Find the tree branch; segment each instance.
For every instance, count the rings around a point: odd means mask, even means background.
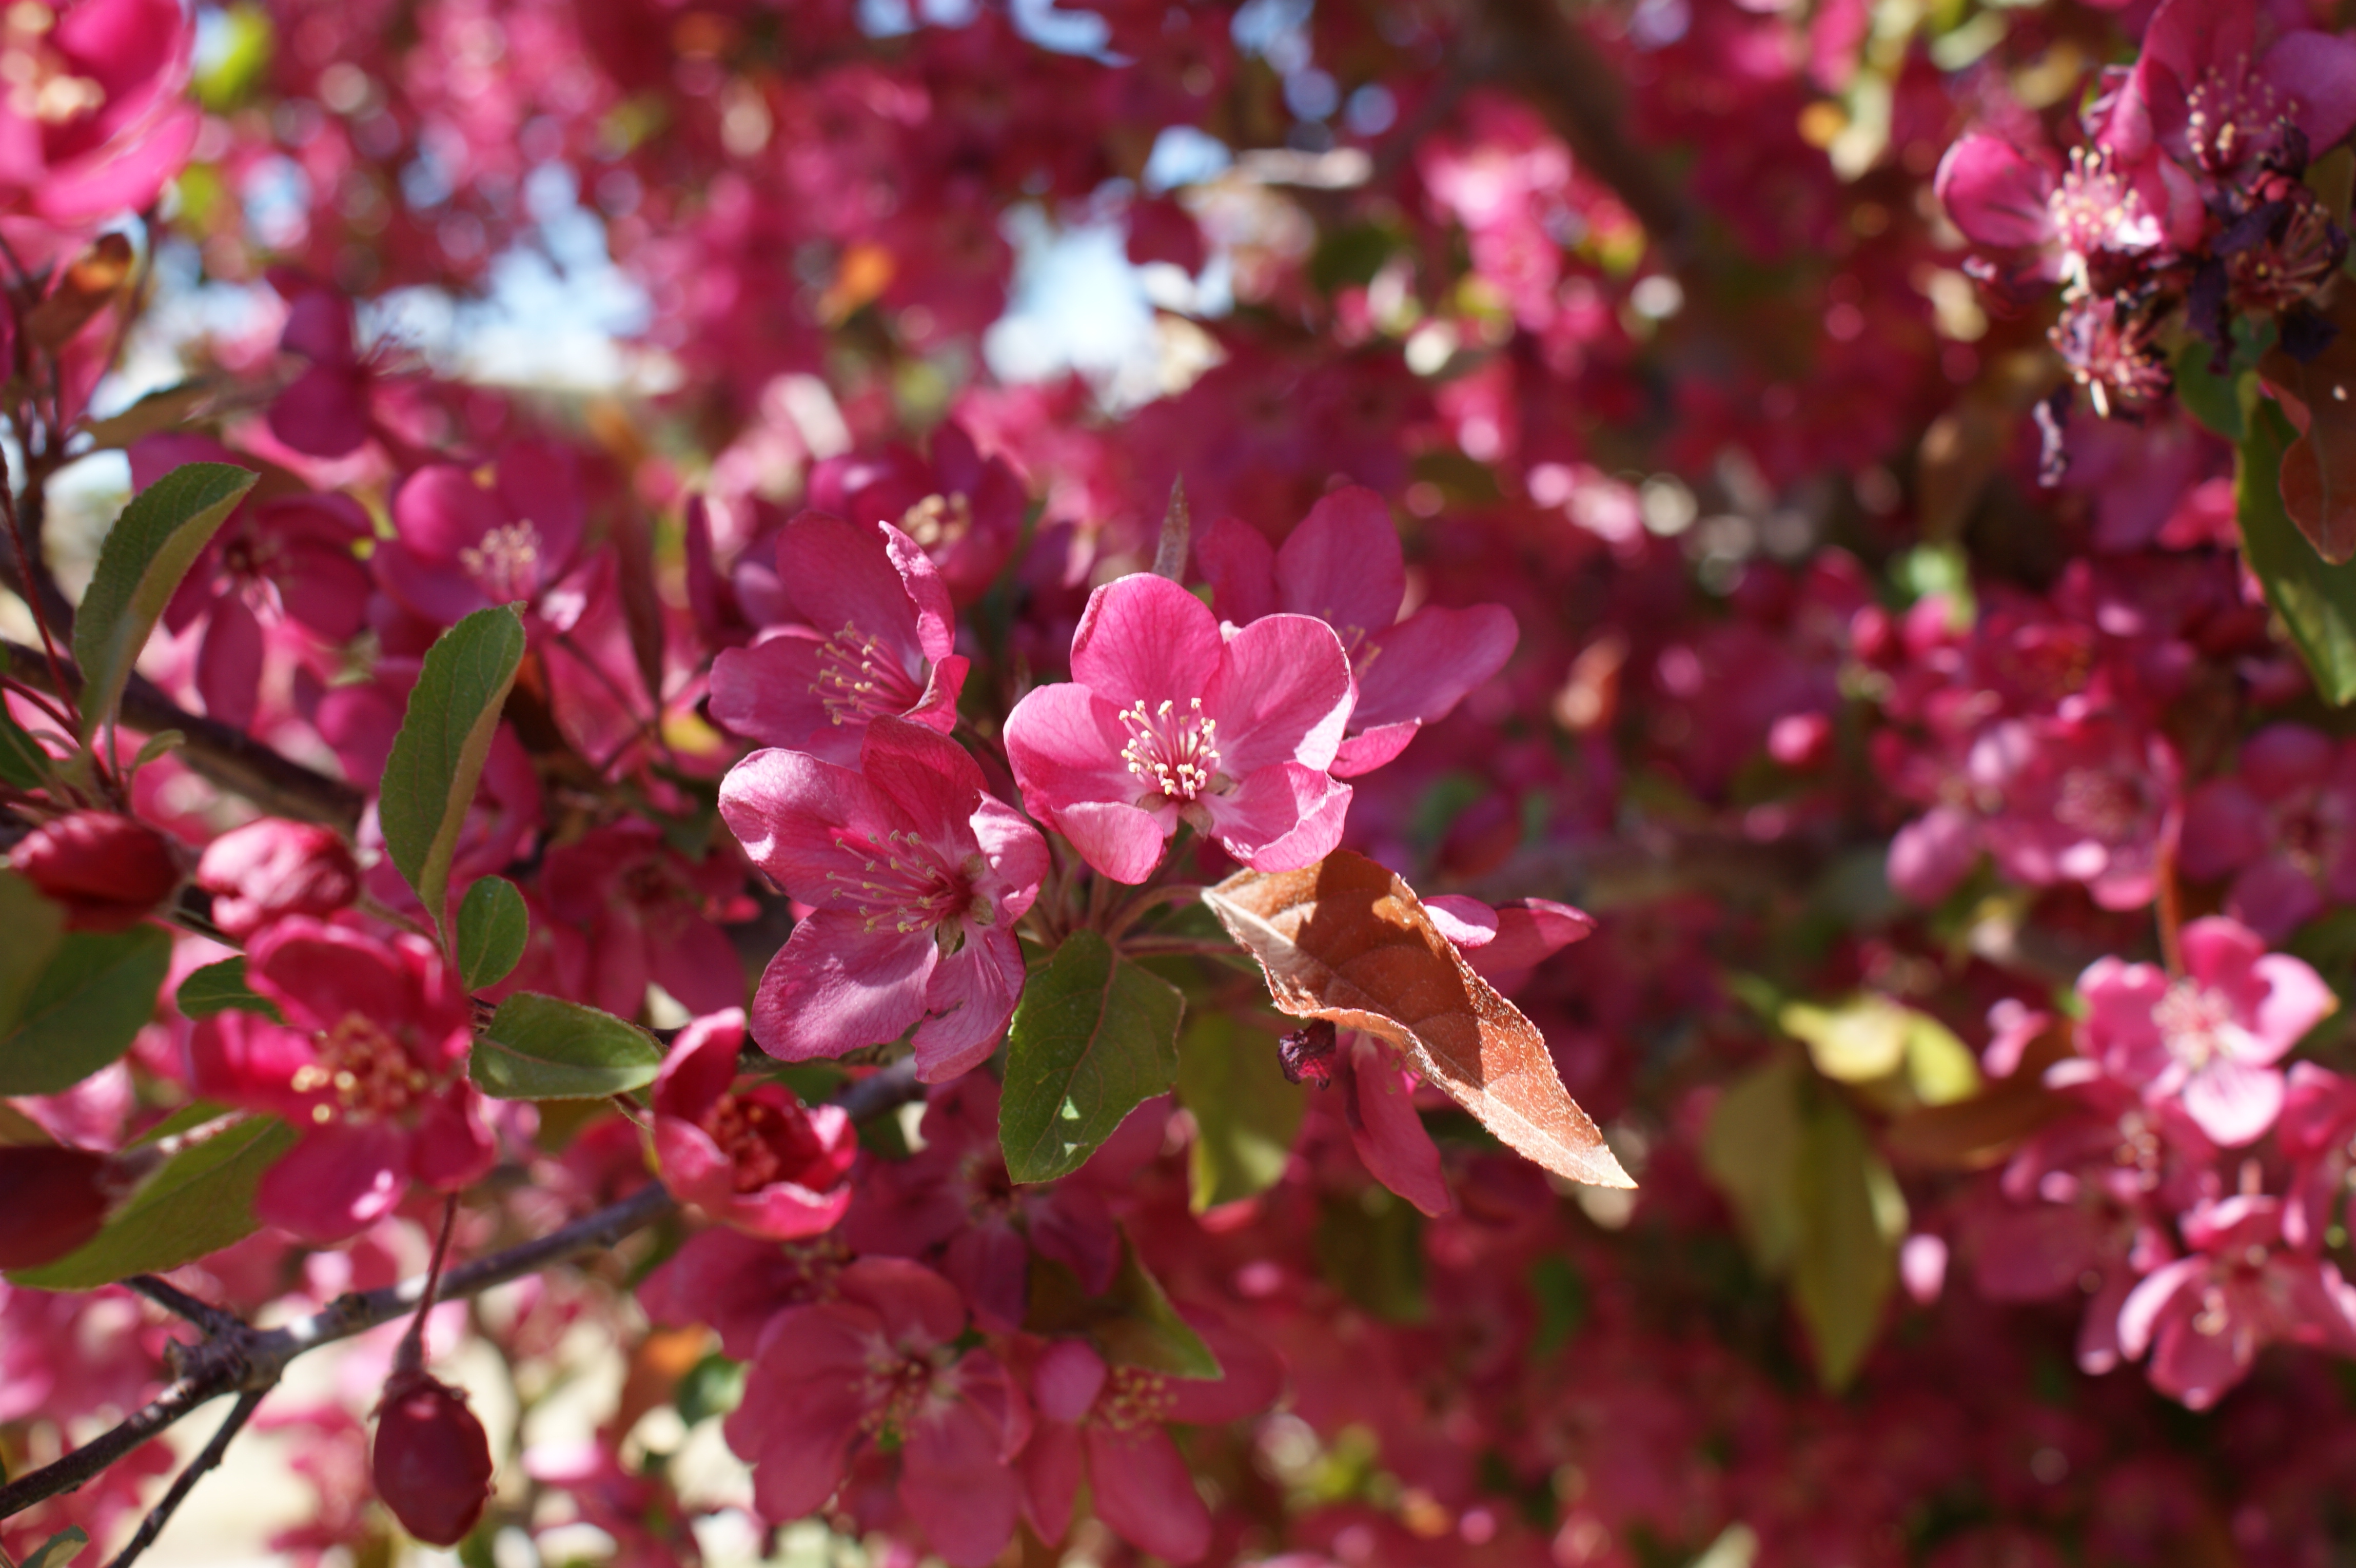
[[[218,786],[247,799],[272,814],[327,824],[349,834],[356,832],[366,800],[359,789],[292,761],[233,726],[186,712],[146,679],[134,674],[121,699],[123,725],[149,735],[177,729],[187,738],[179,754],[190,768]],[[41,651],[4,641],[16,678],[54,695],[64,696]],[[68,662],[61,671],[66,681],[79,685],[79,672]]]
[[[243,1429],[269,1391],[249,1390],[244,1391],[206,1445],[175,1480],[166,1494],[144,1519],[137,1531],[108,1568],[125,1568],[151,1545],[199,1479],[220,1465],[231,1440]]]

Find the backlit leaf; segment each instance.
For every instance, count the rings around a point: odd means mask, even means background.
[[[1569,1097],[1537,1029],[1467,966],[1403,881],[1371,859],[1341,850],[1310,869],[1280,874],[1239,873],[1204,895],[1231,936],[1258,961],[1280,1012],[1373,1033],[1400,1047],[1414,1065],[1509,1146],[1567,1178],[1606,1187],[1633,1187],[1590,1117]]]
[[[1019,1184],[1050,1181],[1078,1168],[1139,1103],[1170,1089],[1178,1072],[1177,1035],[1184,1000],[1173,985],[1114,952],[1100,934],[1084,929],[1067,937],[1043,971],[1028,979],[1010,1027],[1001,1113],[1001,1142],[1010,1176]]]
[[[456,955],[464,986],[475,992],[498,983],[513,971],[524,952],[529,935],[529,917],[523,896],[514,884],[500,876],[485,876],[471,884],[462,900],[456,921]]]
[[[428,650],[387,760],[380,786],[380,811],[386,850],[439,928],[445,921],[448,879],[456,843],[527,643],[521,618],[514,606],[477,610],[441,635]]]
[[[1305,1112],[1305,1090],[1284,1077],[1273,1036],[1246,1027],[1225,1013],[1207,1013],[1192,1020],[1180,1039],[1177,1095],[1194,1122],[1195,1133],[1190,1152],[1190,1203],[1195,1212],[1255,1195],[1274,1186],[1285,1173]]]
[[[120,1058],[152,1015],[170,961],[172,940],[160,927],[144,925],[118,934],[67,933],[22,1001],[14,1027],[0,1038],[0,1095],[52,1094],[71,1087]]]
[[[2342,564],[2356,556],[2356,295],[2343,288],[2329,317],[2339,332],[2320,353],[2304,364],[2278,345],[2259,360],[2259,372],[2274,388],[2297,399],[2305,411],[2306,431],[2283,452],[2278,492],[2286,515],[2326,562]]]
[[[475,1043],[469,1061],[469,1076],[487,1095],[510,1101],[598,1098],[631,1091],[654,1081],[663,1057],[653,1037],[627,1022],[594,1008],[532,993],[519,993],[504,1001]]]
[[[2282,618],[2324,698],[2341,706],[2356,699],[2356,563],[2335,565],[2322,559],[2286,513],[2280,483],[2285,454],[2297,435],[2279,406],[2262,402],[2251,413],[2248,438],[2240,446],[2236,475],[2236,503],[2244,559],[2264,587],[2268,603]]]

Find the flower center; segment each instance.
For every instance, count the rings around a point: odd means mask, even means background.
[[[808,689],[819,699],[833,725],[866,722],[879,716],[904,714],[916,705],[923,696],[921,689],[880,643],[849,622],[821,644],[818,658],[819,675]]]
[[[2139,250],[2157,244],[2160,237],[2157,221],[2143,210],[2137,194],[2117,175],[2107,148],[2072,148],[2070,167],[2049,199],[2049,211],[2080,282],[2085,270],[2084,257],[2102,249]]]
[[[496,527],[484,534],[478,544],[462,548],[457,555],[463,570],[495,601],[509,602],[530,597],[539,585],[541,542],[534,525],[527,520]]]
[[[2227,172],[2272,145],[2298,107],[2253,71],[2248,56],[2237,56],[2230,62],[2209,69],[2188,94],[2188,140],[2197,160],[2211,172]]]
[[[969,499],[962,492],[929,495],[908,509],[899,524],[902,531],[927,552],[956,542],[970,531],[973,520]]]
[[[357,1013],[348,1013],[333,1028],[317,1032],[314,1037],[318,1060],[295,1070],[290,1085],[298,1093],[325,1092],[329,1098],[311,1107],[313,1122],[323,1124],[338,1120],[358,1122],[405,1112],[439,1086],[433,1076],[420,1068],[402,1042],[375,1022]]]
[[[1091,1414],[1113,1430],[1126,1432],[1167,1421],[1175,1402],[1163,1375],[1128,1365],[1117,1365],[1109,1369],[1108,1375]]]
[[[2142,800],[2131,784],[2108,770],[2073,768],[2064,774],[2053,812],[2055,821],[2063,826],[2104,843],[2118,843],[2129,837],[2142,818]]]
[[[2218,993],[2180,982],[2172,984],[2154,1010],[2154,1020],[2171,1056],[2195,1072],[2220,1058],[2233,1058],[2252,1054],[2258,1042],[2235,1020],[2232,1000]]]
[[[5,91],[7,111],[20,118],[60,125],[102,107],[107,99],[98,81],[71,74],[61,57],[43,42],[55,23],[53,8],[36,0],[17,0],[0,14],[0,91]]]
[[[873,1344],[867,1360],[863,1393],[868,1408],[860,1424],[865,1433],[893,1445],[903,1441],[926,1401],[942,1382],[947,1367],[948,1347],[938,1347],[927,1353],[906,1350],[879,1339]]]
[[[903,934],[956,925],[942,932],[946,951],[962,941],[961,916],[983,926],[991,922],[989,904],[975,894],[971,883],[984,869],[978,854],[955,871],[943,865],[915,830],[894,830],[878,838],[840,829],[834,835],[836,846],[843,854],[860,859],[859,871],[829,871],[830,897],[857,910],[870,934],[888,929]]]
[[[780,1181],[796,1179],[812,1150],[800,1121],[779,1107],[760,1100],[723,1093],[698,1123],[733,1162],[733,1186],[739,1193],[750,1193]]]
[[[1150,712],[1142,698],[1119,715],[1130,738],[1120,753],[1131,774],[1166,800],[1191,801],[1213,788],[1219,758],[1215,739],[1216,721],[1201,714],[1201,700],[1194,697],[1183,713],[1168,699]]]

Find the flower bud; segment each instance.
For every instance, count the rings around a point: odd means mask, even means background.
[[[491,1489],[493,1464],[485,1430],[469,1408],[465,1394],[420,1371],[397,1371],[388,1380],[379,1409],[371,1462],[376,1492],[415,1539],[440,1547],[456,1546],[479,1520]]]
[[[267,818],[223,835],[206,848],[197,872],[197,884],[213,896],[212,920],[224,931],[242,940],[272,920],[294,914],[326,918],[355,902],[359,887],[359,873],[351,849],[338,834],[326,827]]]
[[[105,933],[127,930],[174,893],[181,875],[169,842],[155,830],[127,816],[82,810],[47,823],[19,843],[10,854],[10,865],[46,896],[65,907],[69,930]]]
[[[110,1158],[100,1153],[58,1146],[0,1146],[0,1270],[31,1269],[55,1261],[78,1250],[96,1235],[104,1220],[111,1199]]]

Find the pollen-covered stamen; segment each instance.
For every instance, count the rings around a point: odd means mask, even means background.
[[[877,1337],[870,1345],[861,1391],[866,1409],[859,1425],[867,1435],[903,1441],[927,1399],[942,1385],[951,1352],[945,1347],[937,1347],[927,1353],[914,1353]]]
[[[46,41],[57,20],[53,7],[37,0],[16,0],[0,13],[0,89],[11,114],[47,124],[63,124],[100,108],[106,102],[106,92],[99,81],[72,74],[62,57]]]
[[[2258,1054],[2261,1043],[2235,1019],[2232,1001],[2222,993],[2179,982],[2171,986],[2154,1010],[2154,1018],[2169,1054],[2191,1071],[2198,1071],[2218,1058],[2237,1058]]]
[[[1126,1432],[1167,1422],[1176,1405],[1165,1376],[1130,1365],[1115,1365],[1110,1369],[1092,1412],[1092,1417],[1116,1431]]]
[[[2211,173],[2226,173],[2276,145],[2297,113],[2298,102],[2280,93],[2253,70],[2248,56],[2239,56],[2205,72],[2187,95],[2187,135],[2196,160]]]
[[[832,835],[839,851],[860,861],[860,870],[828,872],[829,897],[859,912],[869,933],[889,929],[903,934],[942,928],[951,922],[959,922],[957,937],[962,938],[961,918],[970,918],[976,898],[969,876],[941,863],[915,830],[894,830],[880,836],[839,830]]]
[[[317,1060],[295,1070],[290,1086],[303,1095],[326,1091],[333,1100],[313,1105],[310,1114],[314,1122],[360,1122],[403,1113],[442,1086],[436,1076],[421,1066],[401,1042],[375,1022],[357,1013],[348,1013],[333,1027],[315,1035]]]
[[[496,603],[530,598],[540,585],[541,543],[535,526],[528,520],[494,527],[484,534],[477,544],[462,548],[457,556],[462,568]]]
[[[1150,710],[1141,698],[1119,715],[1130,737],[1120,754],[1130,771],[1152,790],[1170,800],[1191,801],[1212,788],[1217,773],[1216,720],[1203,714],[1201,700],[1194,697],[1182,712],[1171,699]]]
[[[905,714],[922,700],[923,689],[880,643],[849,622],[820,644],[818,659],[818,674],[809,690],[819,699],[832,724],[863,723],[876,717]]]
[[[973,518],[970,501],[965,493],[931,494],[909,508],[899,523],[902,532],[928,552],[954,543],[971,530]]]
[[[2115,170],[2108,148],[2073,148],[2069,167],[2048,199],[2049,212],[2062,247],[2070,255],[2071,284],[2084,285],[2087,256],[2103,250],[2127,251],[2147,249],[2158,243],[2161,237],[2157,219],[2144,210],[2139,198]]]

